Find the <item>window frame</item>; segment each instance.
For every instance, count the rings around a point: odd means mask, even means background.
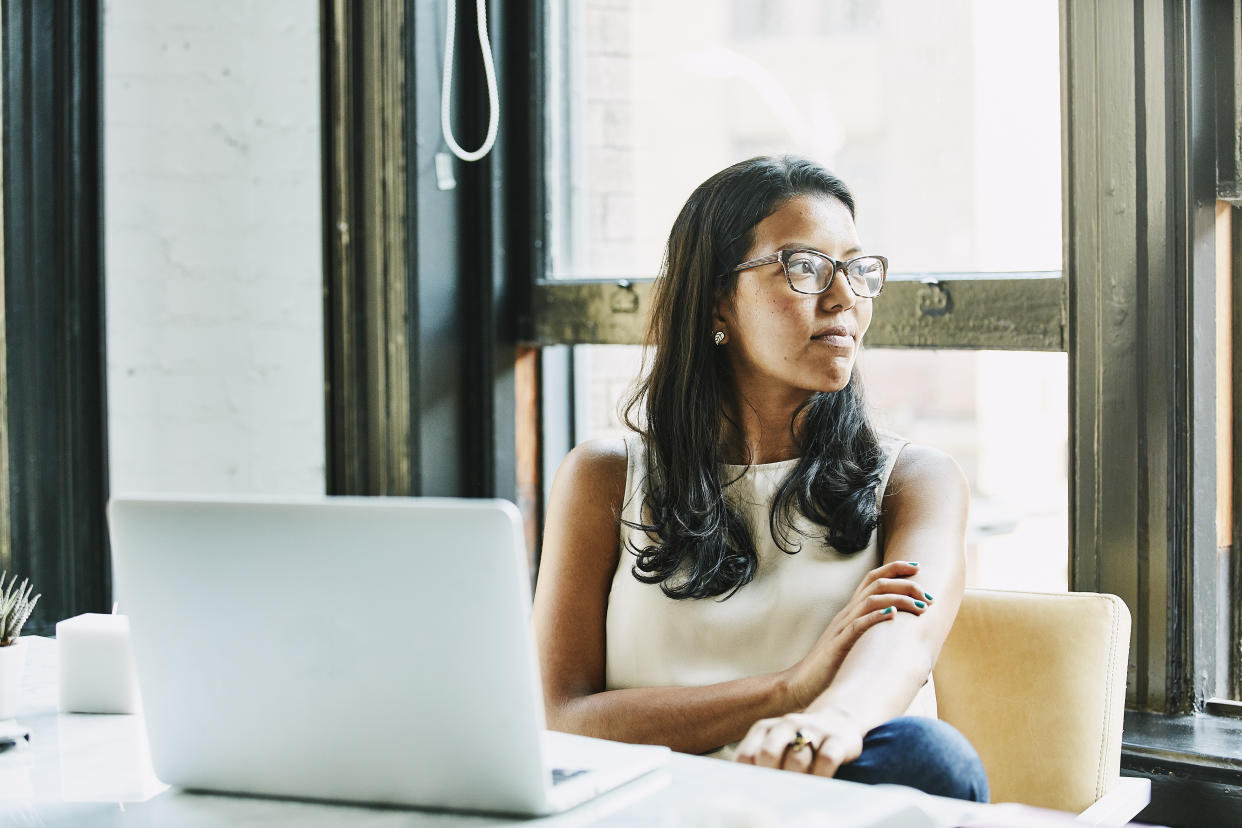
[[[867,348],[977,349],[1028,351],[1064,351],[1066,331],[1066,282],[1060,271],[1028,273],[891,274],[881,296],[885,311],[875,317],[867,331]],[[642,344],[652,278],[612,280],[576,280],[560,277],[536,282],[532,302],[533,342],[541,346],[599,344]]]
[[[1216,56],[1215,71],[1216,151],[1217,163],[1217,199],[1230,207],[1230,287],[1232,302],[1230,310],[1231,360],[1232,481],[1231,492],[1232,542],[1223,579],[1230,626],[1224,644],[1229,702],[1208,705],[1223,715],[1242,716],[1242,521],[1238,518],[1242,505],[1242,444],[1242,0],[1210,5],[1208,29],[1217,36],[1212,51]]]
[[[869,333],[868,347],[977,348],[1068,351],[1071,377],[1071,589],[1119,593],[1134,614],[1129,707],[1170,714],[1202,711],[1218,656],[1204,618],[1214,623],[1216,606],[1211,584],[1212,525],[1190,495],[1214,483],[1212,389],[1194,362],[1211,356],[1211,346],[1194,338],[1215,302],[1209,267],[1213,238],[1201,200],[1211,157],[1204,125],[1209,111],[1204,0],[1184,0],[1167,6],[1156,0],[1137,0],[1133,5],[1060,0],[1065,271],[1052,278],[1020,280],[1007,273],[892,279],[884,295],[886,311]],[[537,346],[640,343],[650,279],[598,280],[553,279],[537,268],[527,340]],[[1104,411],[1130,412],[1144,439],[1143,466],[1135,465],[1135,431],[1113,429]],[[1018,339],[989,335],[989,322],[999,319],[1023,333]],[[557,354],[554,372],[564,382],[566,356]],[[1103,107],[1103,97],[1134,101],[1131,106]],[[534,18],[546,20],[547,3],[538,3]],[[1153,324],[1162,336],[1139,336]],[[1167,511],[1138,506],[1168,502]],[[1119,304],[1132,311],[1108,315]],[[1130,369],[1114,371],[1118,359]]]
[[[518,331],[525,318],[531,261],[521,254],[532,220],[523,209],[507,209],[511,190],[541,197],[530,183],[528,120],[506,114],[492,152],[475,164],[446,157],[451,183],[432,174],[447,151],[441,135],[440,98],[446,0],[320,0],[323,115],[325,385],[327,486],[328,494],[500,497],[521,501],[515,378],[520,373]],[[501,101],[541,94],[530,49],[508,47],[517,41],[541,49],[534,18],[523,3],[492,0],[488,15]],[[466,46],[475,27],[474,8],[459,3],[452,106],[456,134],[470,146],[486,129],[487,109],[484,73],[477,48]]]
[[[33,0],[9,0],[0,7],[0,127],[3,133],[0,172],[3,194],[0,282],[0,569],[28,579],[43,596],[22,632],[49,636],[57,620],[84,612],[107,612],[111,605],[111,573],[105,510],[108,494],[104,298],[102,110],[102,12],[99,2],[43,3]]]
[[[1214,340],[1194,333],[1214,329],[1215,297],[1214,249],[1215,154],[1208,125],[1212,103],[1205,2],[1193,0],[1170,4],[1141,0],[1132,6],[1103,2],[1069,3],[1063,13],[1067,267],[1081,277],[1070,280],[1071,336],[1072,543],[1075,587],[1121,594],[1135,616],[1127,706],[1139,710],[1173,714],[1199,712],[1217,688],[1215,496],[1215,382]],[[1103,107],[1103,97],[1134,101],[1134,107]]]

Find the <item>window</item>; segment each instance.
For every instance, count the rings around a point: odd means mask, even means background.
[[[1215,139],[1226,151],[1218,166],[1210,123],[1229,125],[1236,107],[1236,29],[1208,19],[1229,9],[1199,2],[1144,11],[1102,3],[947,4],[875,3],[860,17],[852,4],[730,3],[716,17],[697,14],[686,4],[547,2],[549,107],[544,114],[548,261],[534,290],[532,339],[545,349],[544,368],[570,386],[580,417],[557,433],[579,440],[613,423],[612,407],[635,362],[595,349],[640,342],[646,293],[673,213],[701,178],[741,156],[760,151],[809,153],[833,166],[857,191],[862,238],[894,259],[894,273],[868,336],[872,396],[890,364],[930,358],[968,378],[1038,369],[1030,387],[1064,390],[1068,420],[1039,431],[1066,435],[1066,444],[1036,454],[1052,468],[1063,462],[1068,510],[1055,517],[1037,507],[1040,538],[1057,534],[1059,560],[1064,561],[1068,534],[1070,588],[1121,594],[1135,617],[1128,702],[1135,709],[1166,712],[1202,711],[1226,665],[1241,663],[1242,609],[1219,584],[1242,569],[1220,552],[1215,498],[1218,474],[1216,396],[1215,339],[1217,288],[1213,263],[1221,236],[1205,182],[1237,168],[1235,131],[1222,127]],[[968,471],[976,482],[978,529],[1011,523],[988,516],[996,501],[1027,504],[1032,498],[997,494],[988,470],[1023,462],[1012,457]],[[910,414],[898,427],[947,430],[927,397],[881,406]],[[546,439],[545,468],[551,469],[569,443]],[[935,440],[966,462],[989,453]],[[813,73],[789,55],[831,54]],[[1019,440],[972,426],[982,440]],[[1235,175],[1220,196],[1237,203]],[[831,69],[848,64],[850,85]],[[1235,618],[1229,632],[1217,618]],[[993,410],[981,396],[976,411]]]
[[[973,496],[967,542],[967,586],[1061,592],[1068,588],[1067,535],[1067,359],[1060,353],[884,349],[868,349],[860,356],[859,367],[876,424],[921,444],[938,446],[955,458],[967,476]],[[641,347],[621,345],[584,346],[574,348],[576,441],[626,433],[617,411],[640,367]]]
[[[660,4],[551,0],[551,106],[548,114],[550,280],[649,279],[656,274],[672,218],[694,186],[719,169],[748,155],[788,152],[814,157],[842,176],[855,192],[863,241],[893,261],[894,280],[877,304],[875,323],[860,366],[879,425],[947,451],[963,466],[973,487],[970,583],[991,587],[1065,589],[1068,580],[1067,363],[1064,354],[950,350],[988,345],[971,339],[982,320],[996,317],[997,307],[1028,274],[1055,298],[1046,316],[1060,323],[1061,220],[1057,5],[1047,0],[1011,4],[886,2],[880,3],[735,0],[711,16],[689,1]],[[578,343],[573,354],[574,441],[621,432],[616,409],[638,368],[638,346],[594,343],[637,342],[642,320],[633,314],[620,337],[601,336],[599,326],[576,339],[554,333],[549,341]],[[944,326],[913,343],[900,322],[922,299],[918,280],[928,276],[1002,285],[974,300],[956,291],[958,328]],[[1060,349],[1060,339],[1030,345],[1002,335],[990,347]],[[600,303],[615,320],[628,294],[616,291]],[[904,350],[913,344],[938,350]]]
[[[900,273],[1061,270],[1061,218],[1057,6],[1052,0],[1031,0],[999,6],[967,0],[934,4],[897,0],[880,3],[736,0],[711,15],[689,0],[659,4],[589,0],[550,0],[549,151],[551,278],[649,277],[655,274],[674,215],[694,187],[715,171],[750,155],[790,152],[818,159],[851,185],[860,207],[859,228],[870,247],[884,250]]]

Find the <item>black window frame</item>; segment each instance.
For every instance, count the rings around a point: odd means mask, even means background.
[[[42,597],[22,633],[48,635],[58,620],[84,612],[108,612],[111,600],[111,576],[104,509],[108,493],[105,357],[101,98],[102,15],[99,0],[51,3],[34,0],[6,0],[0,6],[0,105],[2,128],[0,163],[3,197],[0,329],[0,569],[30,580]]]

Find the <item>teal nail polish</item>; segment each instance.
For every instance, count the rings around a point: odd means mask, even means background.
[[[926,607],[926,605],[923,601],[915,600],[914,603],[917,608],[922,609]]]
[[[911,561],[907,561],[906,564],[915,567],[919,566],[918,562]]]
[[[925,592],[924,594],[925,598],[929,601],[933,601],[933,596],[930,594]]]
[[[889,606],[882,611],[882,615],[883,614],[887,615],[892,613],[893,611],[893,607]]]

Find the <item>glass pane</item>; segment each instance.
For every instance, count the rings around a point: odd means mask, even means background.
[[[915,442],[943,449],[959,463],[971,484],[972,502],[967,542],[969,586],[1042,591],[1066,591],[1068,583],[1068,446],[1067,355],[1056,353],[874,350],[862,352],[859,364],[875,423]],[[577,440],[625,433],[616,412],[640,366],[641,350],[638,346],[579,346],[575,350]]]
[[[1038,591],[1062,591],[1068,588],[1068,361],[1066,353],[872,350],[861,352],[859,366],[876,423],[915,442],[943,449],[959,463],[968,478],[972,495],[967,545],[969,586]]]
[[[695,0],[551,0],[549,10],[549,180],[552,275],[564,277],[654,276],[672,219],[692,189],[709,175],[736,161],[756,154],[795,153],[812,157],[840,175],[856,194],[860,232],[869,250],[889,256],[894,272],[1061,269],[1058,13],[1056,0],[986,3],[970,0],[731,0],[706,7]]]

